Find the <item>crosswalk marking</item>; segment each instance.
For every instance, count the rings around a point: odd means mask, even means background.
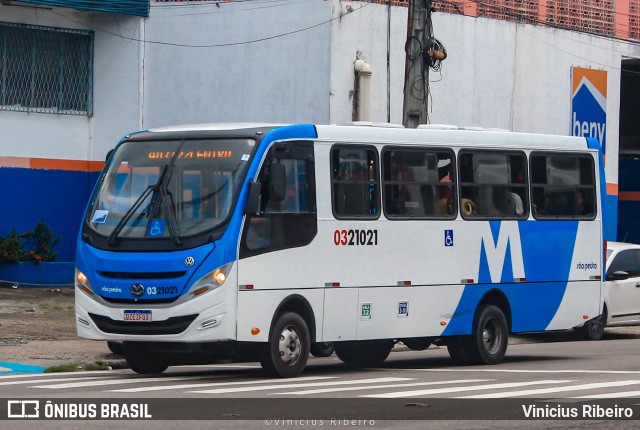
[[[50,379],[36,379],[26,380],[10,381],[6,381],[0,382],[0,386],[17,385],[23,385],[35,383],[47,383],[78,380],[80,379],[83,381],[89,380],[93,380],[92,384],[96,384],[98,380],[102,379],[105,380],[114,380],[114,376],[105,376],[107,375],[99,377],[80,377],[82,378],[74,377],[70,377]]]
[[[156,391],[193,388],[217,386],[231,386],[268,383],[282,382],[282,379],[267,379],[263,380],[240,381],[236,382],[221,382],[203,383],[193,384],[149,386],[123,389],[109,390],[113,392],[137,392]],[[296,381],[303,381],[324,380],[333,379],[337,377],[301,377],[296,379]]]
[[[465,380],[452,380],[428,382],[406,383],[391,384],[375,385],[363,387],[362,386],[352,387],[339,387],[308,390],[301,391],[285,392],[271,393],[275,395],[302,395],[326,393],[333,392],[354,391],[366,389],[369,390],[387,388],[408,387],[417,386],[440,385],[463,383],[484,382],[494,380],[492,379],[467,379]]]
[[[621,398],[636,397],[640,396],[640,391],[628,391],[624,392],[606,393],[601,394],[584,396],[570,397],[573,399],[600,399],[617,398]]]
[[[279,384],[255,387],[246,387],[192,391],[188,391],[191,393],[218,394],[236,393],[240,392],[257,391],[276,389],[282,389],[297,388],[332,385],[352,385],[374,383],[406,381],[413,380],[414,378],[383,377],[385,378],[379,378],[344,381],[331,381],[321,382],[301,383]]]
[[[483,385],[471,386],[455,387],[423,390],[394,392],[360,396],[360,397],[375,398],[391,398],[412,397],[436,394],[442,394],[467,391],[485,390],[518,387],[530,385],[558,384],[572,382],[571,380],[543,380],[539,381],[506,383],[489,384]]]
[[[119,379],[99,381],[99,385],[110,385],[129,384],[141,382],[159,381],[161,382],[168,381],[202,379],[202,376],[186,377],[182,376],[180,377],[142,378],[137,378]],[[97,385],[96,381],[90,381],[86,382],[80,382],[46,385],[39,385],[30,388],[58,389],[77,388]]]
[[[479,372],[496,373],[528,373],[537,374],[541,373],[546,374],[562,374],[566,373],[573,374],[640,374],[640,371],[614,370],[578,370],[571,369],[557,370],[515,369],[480,369],[476,368],[466,369],[424,369],[409,368],[405,369],[399,369],[397,370],[410,371],[437,372],[452,372],[456,373],[463,372],[471,372],[475,373]]]
[[[467,399],[483,399],[494,398],[517,397],[540,394],[554,393],[561,392],[583,390],[601,388],[615,387],[640,384],[640,380],[630,380],[626,381],[615,381],[603,383],[594,383],[560,387],[555,387],[531,390],[526,390],[487,394],[461,397]]]
[[[52,373],[26,374],[16,374],[0,375],[0,381],[11,379],[17,379],[36,378],[36,379],[45,377],[48,378],[56,378],[65,375],[73,375],[78,378],[82,378],[87,374],[82,372],[72,373],[57,373]],[[112,376],[116,376],[113,371],[107,371],[90,371],[91,375]]]

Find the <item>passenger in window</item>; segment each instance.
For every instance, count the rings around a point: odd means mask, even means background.
[[[500,211],[502,215],[511,216],[522,216],[524,213],[524,206],[521,197],[516,193],[509,191],[507,187],[497,187],[496,194],[494,194],[496,208]]]
[[[577,198],[578,202],[578,214],[581,215],[585,216],[592,215],[593,213],[593,207],[586,201],[585,194],[583,190],[578,190]]]

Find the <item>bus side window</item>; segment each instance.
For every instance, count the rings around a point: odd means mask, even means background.
[[[448,206],[447,202],[454,192],[455,185],[452,181],[452,168],[453,152],[423,148],[386,147],[382,152],[383,176],[383,191],[385,216],[391,219],[424,218],[442,218],[451,219],[454,214],[454,208]]]
[[[308,142],[291,142],[292,150],[284,155],[275,155],[273,149],[268,156],[258,176],[258,181],[262,183],[262,192],[260,213],[247,215],[242,236],[240,254],[241,258],[282,249],[304,246],[311,242],[317,233],[317,224],[315,194],[315,181],[312,144]],[[284,166],[286,181],[284,199],[269,199],[269,174],[272,162]],[[304,150],[296,150],[297,146]]]
[[[360,146],[335,146],[331,151],[332,189],[333,211],[336,218],[341,219],[353,219],[358,218],[377,219],[379,215],[379,188],[377,151],[374,147]]]
[[[557,154],[533,153],[530,158],[531,174],[532,179],[531,188],[534,207],[534,216],[538,219],[593,219],[596,213],[595,208],[595,179],[593,158],[588,154]]]

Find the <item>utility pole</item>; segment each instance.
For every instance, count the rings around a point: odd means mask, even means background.
[[[403,125],[408,128],[415,128],[420,124],[427,124],[427,111],[429,66],[424,58],[432,48],[432,33],[430,16],[431,12],[431,0],[409,0],[408,12],[407,41],[405,45],[405,68],[403,114]]]

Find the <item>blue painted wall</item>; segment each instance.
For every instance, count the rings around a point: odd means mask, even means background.
[[[618,229],[618,241],[634,243],[640,243],[640,225],[638,221],[640,218],[640,201],[636,200],[619,200]],[[620,157],[619,162],[619,192],[640,192],[640,157]]]
[[[15,227],[19,233],[33,230],[38,221],[44,220],[54,233],[61,237],[61,241],[54,249],[58,254],[57,261],[66,262],[74,261],[77,236],[86,205],[100,172],[86,172],[2,167],[0,171],[0,234],[7,235]]]

